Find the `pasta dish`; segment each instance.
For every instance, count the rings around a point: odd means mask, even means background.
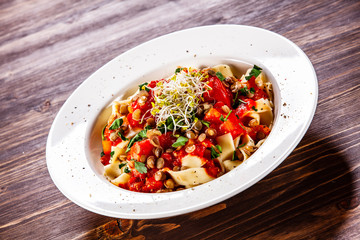
[[[199,69],[188,67],[178,67],[171,76],[163,79],[142,83],[134,95],[125,100],[112,102],[112,113],[102,131],[102,144],[101,161],[104,166],[104,174],[111,183],[119,187],[132,191],[153,193],[174,191],[193,187],[210,181],[232,170],[250,157],[261,145],[270,133],[273,121],[273,102],[272,85],[267,79],[261,68],[255,65],[249,69],[239,79],[234,75],[230,65],[218,65],[210,68]]]

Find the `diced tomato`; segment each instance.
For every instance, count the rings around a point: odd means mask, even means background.
[[[231,113],[227,120],[220,125],[219,128],[219,135],[228,134],[226,133],[231,133],[231,134],[234,139],[245,132],[240,126],[238,120],[233,113]]]
[[[164,162],[164,167],[167,168],[172,169],[176,166],[181,166],[181,163],[177,158],[173,157],[173,155],[169,153],[164,152],[161,156],[165,161]]]
[[[122,143],[122,139],[120,137],[118,138],[114,141],[112,143],[113,146],[117,146],[121,141]]]
[[[103,151],[105,155],[108,154],[112,153],[111,152],[111,150],[112,142],[107,140],[103,140],[102,143]]]
[[[215,178],[217,177],[221,170],[220,167],[215,165],[215,161],[217,160],[212,160],[214,161],[209,161],[203,166],[206,170],[207,174],[212,177]]]
[[[163,181],[156,181],[154,177],[152,176],[147,178],[143,187],[143,191],[146,192],[156,192],[162,188],[164,187]]]
[[[145,140],[137,142],[134,143],[129,152],[127,158],[128,160],[133,159],[138,160],[142,154],[148,156],[153,155],[152,151],[154,147],[150,142],[149,138]]]
[[[106,139],[106,140],[110,140],[109,135],[110,137],[110,132],[109,127],[111,126],[107,125],[104,130],[104,134],[103,134]]]
[[[213,108],[209,110],[207,114],[205,115],[204,120],[210,122],[210,126],[216,130],[218,131],[218,135],[222,135],[227,133],[231,133],[234,139],[235,138],[245,132],[239,125],[240,120],[236,117],[234,111],[230,113],[226,113],[220,108],[225,104],[215,104]],[[220,119],[221,117],[222,115],[222,120]]]
[[[204,118],[204,120],[214,124],[220,124],[223,122],[220,119],[221,115],[223,115],[220,111],[215,108],[211,108],[206,114]]]
[[[252,109],[253,106],[255,106],[255,101],[251,99],[247,99],[243,101],[246,103],[241,103],[235,110],[234,112],[236,116],[237,115],[241,120],[243,118],[244,114],[245,114]]]
[[[163,81],[161,80],[155,80],[151,81],[148,85],[150,88],[154,88],[159,81]]]
[[[141,192],[144,185],[144,183],[142,182],[136,182],[129,184],[129,190],[132,191]]]
[[[100,160],[101,162],[104,166],[109,164],[110,158],[110,154],[105,154],[107,155],[103,155]]]
[[[212,89],[210,90],[206,93],[203,96],[206,102],[220,101],[229,106],[231,106],[232,101],[233,97],[231,91],[223,85],[221,81],[215,76],[212,76],[208,78],[209,84],[208,84]]]
[[[257,87],[256,82],[255,84],[255,80],[256,78],[254,76],[248,80],[248,84],[249,88],[248,86],[249,89],[253,88],[255,92],[253,97],[251,98],[255,101],[261,98],[267,99],[268,97],[267,93],[262,90],[261,88]]]
[[[175,141],[176,143],[176,138],[172,136],[172,132],[169,131],[165,134],[161,134],[163,135],[159,136],[159,141],[160,145],[163,149],[167,149],[167,148],[171,147],[171,146]]]
[[[265,135],[262,136],[268,136],[271,130],[265,125],[259,125],[251,128],[249,127],[245,127],[250,137],[256,142],[260,140],[262,139],[258,139],[257,135],[260,131],[261,132]]]
[[[132,181],[134,181],[134,182],[138,181],[142,181],[146,179],[146,173],[141,173],[137,171],[133,170],[134,171],[131,171],[132,178],[136,179]]]
[[[146,123],[140,123],[140,121],[134,120],[132,117],[132,113],[130,113],[127,115],[127,119],[129,123],[129,124],[133,129],[135,128],[139,128],[143,129],[145,124]]]

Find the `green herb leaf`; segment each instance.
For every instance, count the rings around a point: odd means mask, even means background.
[[[255,90],[252,86],[250,89],[250,93],[254,94],[255,92]]]
[[[171,117],[168,117],[165,122],[166,123],[164,123],[156,128],[158,128],[158,129],[161,133],[165,133],[165,129],[168,130],[173,130],[174,128],[174,123]],[[166,125],[166,129],[165,127]]]
[[[261,73],[262,69],[259,67],[255,65],[254,66],[250,72],[248,77],[247,75],[245,78],[246,80],[250,80],[253,77],[257,78]]]
[[[104,140],[105,142],[106,139],[104,135],[104,132],[107,126],[108,125],[105,125],[102,130],[102,140]]]
[[[130,173],[130,171],[128,167],[127,166],[124,170],[125,173]]]
[[[244,88],[240,88],[240,91],[241,95],[246,96],[248,95],[249,91],[246,85]]]
[[[209,128],[210,126],[210,122],[204,121],[205,120],[200,120],[205,126]]]
[[[228,118],[232,111],[232,109],[227,115],[225,119],[226,122]]]
[[[126,163],[123,163],[119,164],[119,169],[120,169],[126,165]]]
[[[135,161],[134,163],[135,165],[135,169],[140,173],[147,173],[147,169],[144,163]]]
[[[178,137],[176,141],[173,145],[172,143],[172,147],[176,147],[183,146],[187,143],[189,139],[185,137],[181,136],[179,138]]]
[[[220,153],[222,153],[222,147],[219,145],[214,146],[219,150]]]
[[[179,73],[184,69],[182,68],[178,68],[175,70],[175,74]]]
[[[110,155],[112,158],[115,152],[113,151],[111,151]]]
[[[237,90],[235,97],[234,97],[232,106],[234,109],[238,107],[238,102],[236,101],[238,96],[238,92],[239,93]]]
[[[127,147],[126,153],[128,153],[131,149],[131,148],[135,142],[141,141],[142,139],[142,138],[139,134],[139,133],[133,137],[130,141]]]
[[[211,146],[211,159],[215,159],[219,157],[220,155],[219,151],[218,153],[219,150],[217,146],[218,146],[220,145],[215,146],[217,147]]]
[[[100,155],[101,157],[105,156],[105,153],[102,151]]]
[[[147,135],[146,134],[149,129],[151,129],[151,127],[150,126],[146,126],[144,129],[144,130],[141,131],[137,134],[143,138],[147,138]]]
[[[225,122],[225,120],[222,114],[219,119],[220,121]]]
[[[173,119],[170,117],[169,116],[166,120],[166,124],[168,128],[172,125],[173,125]]]
[[[233,155],[231,161],[239,160],[238,156],[237,158],[236,149],[233,153]]]
[[[236,119],[240,119],[238,115],[236,113],[235,116],[238,118]]]
[[[216,72],[216,76],[218,77],[220,81],[224,81],[225,79],[225,78],[221,72]]]
[[[128,153],[131,149],[131,148],[135,142],[137,142],[143,140],[145,137],[146,139],[146,134],[147,130],[151,129],[151,127],[150,126],[146,126],[144,130],[141,131],[132,138],[129,143],[127,147],[126,153]]]
[[[252,108],[254,111],[258,111],[259,110],[254,107],[256,106],[252,106]]]
[[[236,148],[238,149],[243,147],[247,144],[245,143],[244,143],[240,145]]]
[[[109,129],[110,130],[115,130],[119,128],[120,128],[121,124],[122,126],[123,120],[122,118],[117,118],[119,119],[114,120]]]
[[[147,87],[145,87],[149,84],[146,82],[145,83],[138,85],[141,92],[141,90],[146,90],[148,92],[151,90]]]
[[[123,135],[122,131],[119,131],[118,134],[123,141],[127,141],[128,139]]]

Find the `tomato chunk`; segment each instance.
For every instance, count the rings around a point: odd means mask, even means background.
[[[150,142],[149,138],[148,140],[147,138],[146,140],[135,142],[131,148],[131,149],[128,154],[127,159],[129,160],[133,159],[137,160],[140,159],[141,155],[145,155],[148,156],[153,155],[152,151],[154,147]]]
[[[112,142],[107,140],[103,140],[102,143],[103,151],[105,155],[110,154],[111,152],[111,150]]]
[[[225,104],[229,106],[231,106],[232,100],[232,94],[230,90],[224,86],[220,80],[215,76],[211,76],[208,81],[209,81],[209,84],[208,84],[212,89],[203,95],[206,102],[213,102],[214,100],[218,102],[222,102]]]

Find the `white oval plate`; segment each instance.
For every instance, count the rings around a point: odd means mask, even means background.
[[[189,29],[169,34],[147,42],[120,55],[102,67],[81,84],[68,99],[58,113],[51,127],[47,141],[46,154],[48,170],[55,184],[65,196],[80,206],[93,212],[107,216],[131,219],[144,219],[166,217],[182,214],[201,209],[217,203],[243,191],[264,177],[282,162],[298,144],[308,128],[316,108],[318,92],[317,78],[311,63],[302,50],[289,40],[273,32],[253,27],[237,25],[215,25]],[[99,161],[101,149],[100,136],[101,128],[106,122],[106,107],[117,97],[127,96],[139,83],[168,76],[179,66],[211,66],[220,63],[226,63],[243,71],[250,63],[262,67],[274,86],[275,100],[275,122],[271,133],[265,142],[248,160],[232,171],[215,180],[193,188],[169,193],[141,193],[131,192],[117,187],[108,182],[103,175],[103,167]]]

